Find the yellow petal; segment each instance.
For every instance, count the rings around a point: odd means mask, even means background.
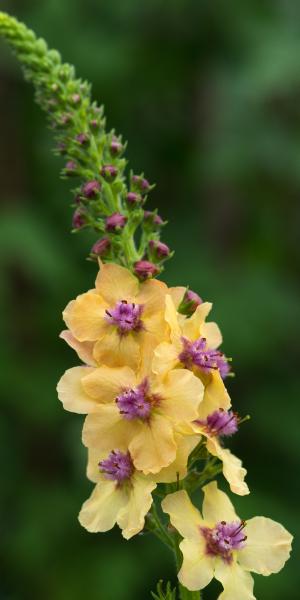
[[[103,366],[95,369],[82,379],[82,385],[86,393],[95,400],[100,403],[114,402],[119,394],[125,389],[134,387],[136,384],[136,378],[134,373],[130,368],[126,367],[111,368],[109,367]]]
[[[126,365],[133,369],[138,368],[141,359],[140,356],[140,351],[139,344],[137,340],[139,334],[129,333],[122,336],[112,327],[95,345],[94,350],[94,357],[98,364],[104,364],[110,367],[116,367]]]
[[[192,341],[193,341],[199,338],[202,326],[204,322],[212,307],[212,303],[205,302],[198,306],[196,310],[192,316],[184,321],[183,330],[183,336]]]
[[[208,323],[204,323],[201,327],[201,336],[207,340],[207,347],[210,349],[214,349],[219,347],[222,343],[222,335],[218,326],[215,322],[210,322]]]
[[[142,320],[150,316],[159,312],[163,313],[165,309],[165,300],[166,294],[168,290],[167,286],[161,281],[151,279],[146,281],[140,285],[140,290],[135,299],[136,303],[140,304],[144,306],[144,310],[142,316]]]
[[[175,527],[182,537],[187,538],[201,544],[202,537],[200,529],[204,523],[200,513],[193,505],[186,491],[183,490],[167,495],[162,502],[162,510],[169,515],[171,524]]]
[[[216,561],[215,574],[216,579],[222,583],[224,590],[217,599],[220,600],[256,600],[253,594],[253,589],[254,581],[250,574],[244,571],[235,561],[230,564],[226,563],[220,559],[221,560]]]
[[[107,480],[96,485],[90,497],[83,505],[78,518],[81,525],[87,529],[90,532],[94,533],[107,531],[113,528],[117,521],[119,511],[128,502],[128,496],[124,488],[118,488],[115,482]]]
[[[195,376],[192,372],[186,369],[176,369],[169,372],[163,382],[158,393],[162,395],[162,399],[161,411],[166,415],[176,422],[185,421],[191,421],[197,418],[199,405],[202,401],[204,388],[200,379]]]
[[[77,297],[76,300],[70,302],[67,306],[63,313],[63,318],[66,324],[73,334],[80,342],[89,341],[95,341],[102,335],[107,325],[105,318],[105,311],[106,305],[98,294],[92,292],[88,292]]]
[[[58,398],[63,404],[65,410],[81,414],[85,414],[97,411],[97,403],[85,393],[82,383],[83,377],[89,373],[93,372],[93,368],[84,366],[80,367],[75,367],[66,371],[59,381],[57,386]]]
[[[156,488],[156,483],[150,478],[139,473],[135,473],[131,481],[131,484],[128,501],[127,505],[120,510],[117,520],[118,524],[122,530],[122,534],[125,539],[129,539],[141,531],[144,527],[145,517],[152,505],[152,497],[151,492]]]
[[[139,334],[140,352],[140,357],[139,378],[142,379],[150,374],[153,369],[152,368],[154,353],[158,345],[157,338],[153,335],[144,331]]]
[[[125,420],[120,414],[116,404],[97,404],[97,413],[88,416],[85,421],[82,435],[83,443],[88,447],[95,447],[101,450],[109,452],[114,449],[118,449],[127,446],[128,442],[133,434],[134,429],[134,425]]]
[[[137,295],[139,288],[139,283],[137,279],[128,269],[113,263],[108,263],[100,265],[100,270],[96,279],[96,287],[97,291],[106,301],[111,306],[115,305],[117,301],[126,300],[132,300]]]
[[[175,337],[180,337],[182,334],[178,319],[178,314],[176,308],[172,299],[168,293],[165,300],[165,319],[168,324],[170,328],[171,339]]]
[[[110,452],[103,452],[97,448],[93,447],[88,449],[87,475],[87,476],[92,482],[97,483],[105,479],[99,468],[99,462],[107,458]],[[122,451],[124,448],[117,448]]]
[[[241,460],[231,453],[229,449],[222,448],[217,438],[208,438],[207,443],[207,449],[213,456],[217,456],[223,463],[223,474],[230,486],[231,491],[239,495],[245,495],[250,493],[248,486],[244,480],[247,473],[246,469],[242,467],[242,463]]]
[[[190,539],[184,539],[180,544],[180,549],[183,555],[183,561],[182,566],[178,574],[178,578],[182,585],[191,591],[201,590],[209,584],[213,577],[214,571],[214,559],[205,554],[205,544],[203,539],[199,538],[198,542]]]
[[[159,483],[169,483],[174,482],[178,479],[182,479],[186,476],[187,472],[187,464],[189,456],[193,450],[198,444],[202,436],[194,435],[186,436],[175,434],[175,439],[177,446],[176,460],[169,465],[170,466],[164,468],[155,476],[155,480]]]
[[[231,401],[223,381],[218,371],[213,371],[210,375],[209,381],[205,386],[204,397],[203,402],[200,404],[198,416],[199,419],[204,419],[210,414],[219,409],[228,410],[231,405]]]
[[[173,287],[169,288],[169,293],[172,299],[176,309],[178,308],[184,296],[187,289],[186,287],[180,286],[176,286],[178,287]]]
[[[174,369],[179,362],[178,359],[179,352],[175,345],[165,342],[163,342],[157,346],[154,351],[154,355],[152,365],[152,369],[154,373],[159,374],[163,374],[172,369]]]
[[[238,519],[233,506],[227,495],[225,493],[218,489],[217,482],[213,481],[202,488],[204,493],[203,512],[204,520],[208,522],[213,526],[217,523],[224,520],[230,522]]]
[[[266,575],[279,572],[283,567],[290,555],[292,539],[291,534],[280,524],[268,518],[262,517],[256,517],[247,521],[245,531],[245,535],[247,535],[247,540],[245,548],[240,551],[238,556],[238,560],[242,567],[248,570],[259,574]]]
[[[65,341],[71,348],[75,350],[78,356],[83,363],[90,366],[97,366],[95,361],[93,357],[93,352],[94,342],[79,342],[72,334],[69,330],[65,330],[61,332],[59,337]]]
[[[135,434],[129,445],[129,450],[134,464],[137,470],[142,471],[146,474],[153,473],[158,473],[162,468],[167,466],[175,460],[177,447],[174,438],[173,428],[170,422],[165,418],[157,414],[152,416],[149,424],[145,423],[139,423],[139,432]]]

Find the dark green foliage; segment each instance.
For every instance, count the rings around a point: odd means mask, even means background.
[[[163,589],[163,583],[164,582],[160,581],[157,586],[157,593],[152,592],[151,594],[154,599],[155,600],[176,600],[176,589],[172,589],[170,582],[168,582],[164,592]]]

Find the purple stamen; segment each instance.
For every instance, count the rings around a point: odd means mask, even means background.
[[[118,329],[119,333],[123,335],[131,331],[139,331],[143,328],[143,324],[141,318],[143,310],[143,305],[132,303],[127,302],[126,300],[118,301],[114,308],[106,311],[106,318],[108,322],[112,325],[116,325]]]
[[[209,373],[213,370],[219,370],[221,377],[225,378],[229,371],[229,368],[227,360],[223,353],[207,348],[206,338],[199,337],[196,341],[192,342],[183,336],[181,339],[183,345],[183,349],[179,356],[179,360],[185,367],[190,369],[194,366],[198,367],[205,373]]]
[[[227,562],[232,562],[232,551],[244,548],[247,537],[244,535],[243,530],[246,524],[245,521],[236,521],[229,523],[221,520],[213,529],[205,527],[200,529],[206,541],[206,551],[209,556],[219,556]]]
[[[133,463],[129,452],[123,453],[118,450],[114,450],[109,454],[108,458],[99,462],[99,467],[101,472],[104,473],[105,477],[110,480],[117,481],[119,484],[125,481],[130,479],[133,473],[134,469]]]
[[[149,419],[153,406],[159,402],[159,397],[150,394],[148,379],[145,379],[142,383],[135,388],[126,390],[115,399],[120,412],[125,419],[130,420],[138,418],[145,421]]]
[[[223,409],[219,409],[208,415],[205,420],[198,420],[195,422],[204,427],[205,431],[211,435],[218,436],[228,436],[232,435],[237,432],[239,419],[237,414],[230,410],[225,412]]]

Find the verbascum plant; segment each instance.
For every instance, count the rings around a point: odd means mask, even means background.
[[[100,264],[95,286],[69,303],[63,313],[66,328],[60,336],[77,352],[81,364],[68,370],[58,382],[58,396],[66,410],[87,415],[83,427],[83,440],[88,452],[87,476],[95,485],[90,498],[84,502],[79,515],[81,526],[94,533],[109,531],[117,524],[126,540],[145,530],[154,534],[173,552],[178,570],[178,592],[160,582],[152,596],[156,599],[200,600],[201,591],[215,578],[224,586],[218,600],[255,600],[251,572],[266,575],[280,571],[290,554],[292,537],[283,526],[265,517],[239,518],[229,497],[218,488],[215,477],[222,472],[232,493],[242,496],[249,493],[241,460],[232,454],[226,446],[226,438],[236,433],[243,421],[233,409],[224,381],[231,373],[230,361],[220,349],[222,336],[216,323],[206,320],[213,306],[185,286],[170,288],[156,277],[162,273],[164,262],[172,256],[170,249],[159,239],[165,223],[156,211],[145,210],[144,206],[152,187],[143,174],[125,174],[124,141],[113,131],[107,133],[103,109],[91,100],[90,84],[75,77],[75,70],[71,65],[62,63],[60,55],[23,24],[4,13],[0,13],[0,34],[7,40],[23,67],[25,76],[34,86],[38,103],[45,112],[56,139],[56,152],[66,158],[62,176],[71,179],[74,196],[73,231],[90,227],[95,233],[95,242],[88,256]],[[191,496],[202,488],[203,494],[202,512],[192,504]]]

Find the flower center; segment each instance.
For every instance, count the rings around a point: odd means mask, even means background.
[[[99,462],[99,466],[100,470],[104,474],[107,479],[122,483],[126,480],[130,479],[133,473],[134,469],[133,463],[129,452],[125,453],[118,450],[114,450],[109,454],[108,458]]]
[[[202,420],[197,420],[196,423],[202,426],[208,434],[215,436],[228,436],[232,435],[237,432],[239,419],[237,414],[230,410],[226,411],[222,409],[219,409],[208,415],[206,419]]]
[[[109,323],[113,325],[116,325],[120,334],[125,334],[131,331],[139,331],[143,328],[143,324],[141,318],[143,310],[143,306],[135,303],[130,303],[125,300],[120,300],[115,306],[112,310],[106,310],[106,318]]]
[[[246,524],[245,521],[236,521],[228,523],[224,521],[220,521],[214,528],[201,528],[201,532],[205,538],[206,544],[206,551],[209,556],[220,556],[227,562],[231,562],[232,558],[232,550],[239,550],[245,547],[245,543],[247,538],[244,534],[243,530]]]
[[[196,341],[192,342],[183,336],[181,339],[183,345],[183,349],[179,356],[180,362],[187,368],[191,368],[195,366],[199,367],[204,373],[209,373],[213,370],[219,370],[221,377],[224,378],[228,375],[230,368],[227,360],[223,353],[207,348],[206,338],[199,337]]]
[[[157,405],[159,401],[158,395],[150,394],[149,384],[146,378],[140,385],[133,389],[126,390],[115,399],[120,412],[126,420],[131,420],[137,418],[144,420],[149,419],[153,406]]]

